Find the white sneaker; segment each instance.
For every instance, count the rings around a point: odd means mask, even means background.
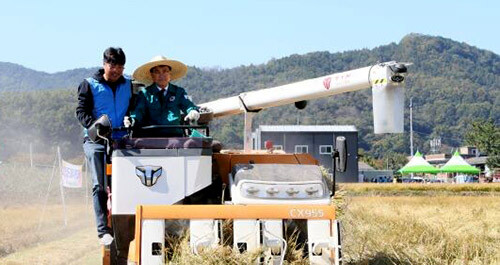
[[[109,245],[113,242],[113,238],[110,234],[106,233],[108,234],[104,234],[100,239],[100,243],[101,245],[105,245],[105,246]]]

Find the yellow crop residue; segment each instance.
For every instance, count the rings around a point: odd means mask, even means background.
[[[494,196],[413,196],[381,197],[368,196],[346,198],[345,213],[342,218],[344,226],[344,254],[349,264],[500,264],[500,207],[500,197]]]

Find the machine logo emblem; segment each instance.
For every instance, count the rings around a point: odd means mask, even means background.
[[[330,88],[331,78],[332,77],[328,77],[324,79],[323,82],[324,87],[328,90]]]
[[[141,181],[144,186],[150,187],[154,185],[162,174],[162,167],[160,166],[137,166],[135,171],[137,176]]]

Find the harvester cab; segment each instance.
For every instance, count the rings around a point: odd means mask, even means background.
[[[285,222],[301,219],[303,236],[310,264],[342,264],[340,222],[335,219],[335,207],[331,201],[335,180],[323,175],[317,160],[310,155],[251,150],[252,117],[259,111],[271,107],[294,103],[302,109],[308,100],[372,87],[375,133],[403,132],[404,81],[406,72],[405,64],[389,62],[326,76],[277,87],[243,93],[239,95],[202,104],[201,124],[174,126],[186,132],[183,137],[137,137],[137,132],[129,131],[129,136],[113,143],[109,142],[111,155],[112,222],[117,253],[102,256],[104,264],[112,264],[128,258],[129,264],[164,264],[167,258],[165,238],[168,233],[168,220],[189,219],[189,244],[194,254],[223,244],[223,236],[221,220],[232,219],[232,240],[234,249],[241,252],[252,251],[262,251],[255,263],[282,264],[288,247],[286,239]],[[210,136],[208,125],[211,119],[241,113],[245,115],[244,136],[244,150],[224,151]],[[334,171],[343,171],[346,167],[347,148],[345,139],[337,137],[332,155]],[[171,126],[148,126],[141,131],[175,128]],[[97,132],[97,137],[107,137]]]

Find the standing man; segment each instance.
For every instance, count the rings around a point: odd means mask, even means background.
[[[133,75],[134,79],[143,83],[151,85],[143,89],[139,92],[135,108],[130,118],[126,117],[124,121],[125,126],[129,126],[135,124],[142,126],[153,125],[180,125],[181,119],[181,111],[186,114],[185,120],[197,121],[200,116],[198,109],[188,97],[187,94],[183,88],[170,83],[172,81],[184,77],[187,71],[187,66],[181,62],[174,60],[170,60],[163,56],[155,56],[147,63],[139,67],[135,70]],[[171,137],[182,136],[182,130],[178,129],[167,129],[153,136],[167,136]]]
[[[107,115],[111,122],[112,128],[123,126],[123,120],[128,111],[132,95],[131,84],[131,80],[123,76],[124,67],[126,59],[123,50],[119,48],[110,47],[104,51],[103,58],[103,68],[98,70],[93,77],[86,78],[78,87],[78,105],[76,109],[76,116],[84,128],[85,135],[83,147],[91,173],[93,181],[93,187],[92,191],[94,208],[97,227],[97,232],[101,245],[110,245],[113,240],[112,232],[108,225],[107,218],[108,213],[107,206],[107,194],[105,184],[105,160],[106,148],[103,143],[94,142],[88,137],[87,130],[93,123],[97,119],[103,115]],[[111,139],[119,139],[124,136],[126,132],[118,132],[112,132]]]

